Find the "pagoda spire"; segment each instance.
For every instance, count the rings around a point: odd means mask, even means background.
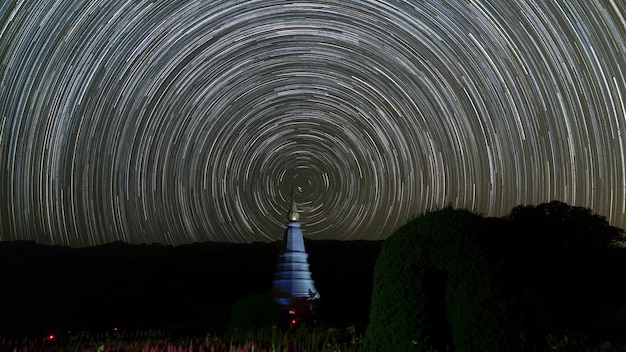
[[[299,213],[297,207],[297,205],[295,199],[295,193],[293,188],[292,186],[291,199],[292,197],[290,210],[288,214],[288,220],[291,222],[298,222],[299,218]]]

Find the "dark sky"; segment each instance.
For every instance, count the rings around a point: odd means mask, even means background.
[[[513,207],[557,200],[589,208],[623,229],[626,224],[625,132],[626,128],[626,2],[619,0],[497,0],[325,1],[8,0],[0,6],[0,240],[26,239],[45,244],[86,246],[116,241],[174,244],[208,241],[269,241],[281,239],[293,186],[307,237],[314,239],[383,239],[409,219],[428,210],[452,205],[490,216],[505,216]]]

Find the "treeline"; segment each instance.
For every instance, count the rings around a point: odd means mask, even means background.
[[[213,333],[224,334],[228,327],[233,305],[241,298],[270,291],[278,255],[282,247],[280,242],[244,244],[214,243],[201,243],[177,246],[147,245],[132,245],[120,242],[86,248],[74,248],[38,245],[32,242],[0,242],[0,336],[40,335],[48,332],[60,333],[84,331],[104,331],[116,328],[125,331],[159,329],[176,335]],[[363,330],[367,323],[374,263],[383,242],[361,241],[306,241],[313,277],[323,298],[320,315],[331,325],[355,324]]]
[[[364,341],[365,350],[394,351],[420,350],[493,351],[533,350],[544,347],[548,336],[554,336],[601,341],[622,341],[626,330],[626,292],[623,277],[625,259],[623,230],[609,225],[605,219],[582,207],[573,207],[557,201],[534,206],[521,206],[514,209],[509,216],[502,218],[488,218],[468,211],[449,208],[427,213],[404,225],[384,243],[375,270],[370,322]]]

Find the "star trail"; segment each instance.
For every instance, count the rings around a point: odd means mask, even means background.
[[[45,244],[87,246],[116,241],[175,244],[210,241],[238,242],[281,240],[293,187],[307,237],[314,239],[383,239],[408,220],[428,210],[450,205],[490,216],[506,216],[514,206],[558,200],[589,208],[623,229],[626,224],[626,167],[624,137],[626,126],[626,2],[614,0],[447,0],[376,1],[364,0],[250,1],[92,0],[12,0],[0,6],[0,240],[33,240]]]

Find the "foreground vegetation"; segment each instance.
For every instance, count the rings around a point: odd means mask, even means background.
[[[0,339],[0,351],[57,352],[89,352],[93,351],[104,352],[197,352],[298,352],[302,351],[317,352],[359,351],[360,340],[352,326],[344,329],[325,328],[310,328],[302,327],[291,331],[285,331],[275,328],[249,334],[245,336],[224,336],[208,335],[201,337],[181,337],[175,338],[161,331],[153,330],[130,333],[124,333],[116,330],[104,333],[94,334],[85,332],[65,334],[61,336],[49,335],[39,339],[35,338],[13,339]]]
[[[615,280],[622,276],[621,268],[613,258],[624,253],[620,246],[624,240],[623,230],[609,225],[605,219],[584,208],[571,206],[557,201],[536,206],[516,207],[506,219],[487,218],[469,211],[448,208],[427,213],[406,224],[386,240],[376,263],[369,324],[363,340],[363,350],[387,352],[447,350],[462,351],[512,351],[543,350],[546,335],[551,337],[547,344],[553,350],[560,346],[567,346],[573,350],[583,350],[588,344],[569,337],[563,341],[554,337],[565,333],[571,336],[590,336],[595,341],[623,339],[625,327],[623,298],[614,295]]]
[[[0,351],[14,352],[18,351],[29,352],[256,352],[354,352],[369,351],[361,344],[361,339],[352,326],[344,329],[303,327],[293,331],[282,331],[278,329],[267,330],[244,337],[207,335],[202,337],[175,338],[161,331],[152,330],[129,333],[114,331],[93,334],[85,332],[67,334],[60,336],[49,335],[41,338],[26,338],[20,339],[0,338]],[[529,347],[523,351],[570,351],[593,352],[626,352],[626,346],[619,346],[606,342],[592,343],[587,337],[558,336],[548,335],[541,346]],[[413,350],[419,349],[415,341]],[[436,352],[436,349],[430,349],[431,352]]]

